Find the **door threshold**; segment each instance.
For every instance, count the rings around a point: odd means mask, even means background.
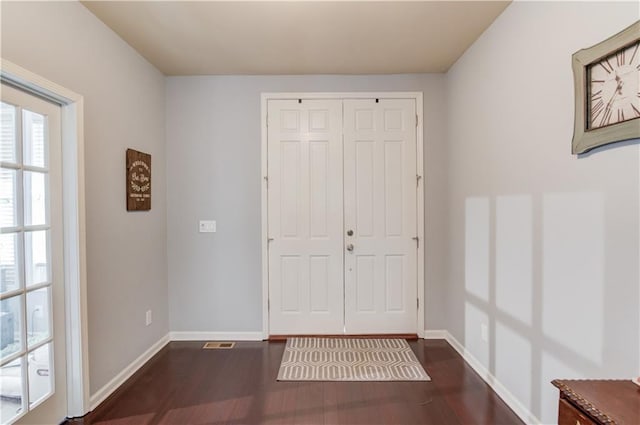
[[[377,339],[381,338],[392,339],[398,339],[417,340],[419,335],[408,333],[406,334],[357,334],[353,335],[343,334],[331,334],[327,335],[321,334],[302,334],[280,335],[271,335],[268,337],[268,341],[284,341],[290,338],[328,338],[351,339]]]

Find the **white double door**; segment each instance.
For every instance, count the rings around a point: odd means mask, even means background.
[[[268,211],[269,331],[270,335],[293,334],[381,334],[417,332],[417,307],[416,108],[414,99],[268,100]]]

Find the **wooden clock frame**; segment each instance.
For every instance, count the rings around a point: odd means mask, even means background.
[[[640,118],[636,118],[604,127],[588,129],[588,103],[587,70],[590,65],[640,40],[640,20],[627,28],[615,35],[589,48],[579,50],[572,55],[572,63],[575,91],[575,110],[574,131],[572,143],[572,154],[580,154],[585,153],[594,148],[617,142],[636,138],[640,138]]]

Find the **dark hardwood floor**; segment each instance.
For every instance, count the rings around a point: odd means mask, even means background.
[[[277,382],[276,378],[285,342],[240,342],[231,350],[202,350],[202,342],[171,342],[108,399],[86,417],[67,422],[74,425],[211,424],[420,424],[447,425],[478,424],[523,424],[519,419],[444,340],[417,340],[408,342],[431,377],[432,382]]]

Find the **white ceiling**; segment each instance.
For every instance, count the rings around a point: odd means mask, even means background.
[[[445,72],[508,5],[511,1],[301,1],[297,2],[265,1],[251,2],[239,1],[82,1],[85,6],[166,75],[253,74],[375,74]]]

